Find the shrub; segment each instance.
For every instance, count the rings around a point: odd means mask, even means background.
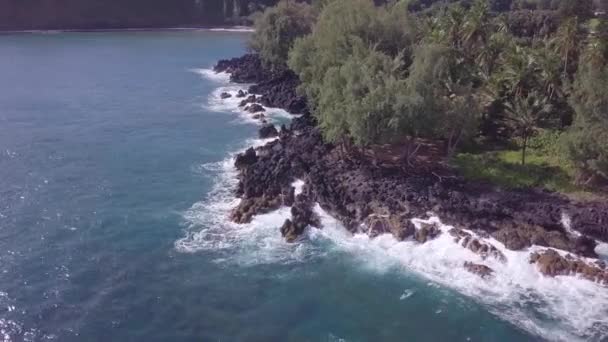
[[[266,65],[272,68],[282,68],[286,66],[289,51],[292,47],[296,38],[303,36],[309,33],[315,20],[315,12],[311,6],[305,3],[301,3],[281,1],[277,6],[269,8],[260,16],[256,19],[254,25],[255,31],[251,37],[250,46],[254,51],[258,52]]]

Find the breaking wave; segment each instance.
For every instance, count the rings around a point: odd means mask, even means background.
[[[511,251],[494,238],[483,238],[470,231],[479,240],[496,247],[507,258],[506,262],[490,258],[484,260],[478,255],[457,243],[448,232],[452,227],[441,223],[440,218],[431,215],[428,219],[412,219],[418,229],[424,223],[436,223],[442,232],[438,237],[423,244],[412,241],[397,241],[390,233],[373,238],[365,234],[352,234],[318,205],[314,209],[321,219],[323,229],[309,228],[299,243],[289,244],[281,236],[279,228],[290,215],[290,208],[284,207],[270,213],[256,216],[250,224],[234,224],[228,218],[230,212],[240,201],[233,195],[237,184],[237,170],[233,167],[236,151],[222,161],[202,165],[203,169],[214,178],[214,187],[204,200],[193,205],[183,216],[187,225],[185,236],[174,243],[176,250],[186,253],[212,251],[217,263],[227,262],[247,265],[306,262],[312,258],[321,258],[333,253],[346,253],[356,259],[361,266],[377,272],[393,271],[396,267],[403,272],[413,273],[427,279],[433,284],[453,289],[483,304],[490,312],[536,335],[554,341],[603,340],[608,338],[608,290],[603,286],[578,277],[544,277],[529,260],[530,254],[544,249],[536,246],[524,251]],[[226,84],[216,89],[209,97],[208,108],[214,111],[233,113],[249,122],[256,122],[237,106],[240,100],[234,96],[243,87],[227,83],[225,76],[209,75],[207,71],[199,71],[205,77],[215,77]],[[493,278],[482,279],[464,269],[463,264],[468,261],[487,265],[495,271]],[[266,144],[268,140],[247,140],[240,149]],[[413,290],[406,290],[398,300],[406,300],[417,293]],[[597,249],[601,255],[608,256],[608,248],[604,244]],[[268,110],[269,117],[282,117],[281,111]],[[301,191],[304,182],[298,180],[293,184],[297,192]],[[223,91],[233,95],[226,99],[219,98]],[[563,223],[568,229],[566,216]]]

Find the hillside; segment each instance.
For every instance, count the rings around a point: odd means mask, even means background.
[[[2,0],[0,4],[0,30],[93,29],[140,28],[187,26],[204,26],[242,24],[247,16],[253,11],[278,2],[274,0]]]

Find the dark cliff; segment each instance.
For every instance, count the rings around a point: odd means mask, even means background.
[[[156,28],[186,26],[194,26],[198,27],[239,24],[245,23],[244,18],[256,10],[276,3],[278,0],[0,0],[0,30],[38,30],[61,29],[109,29],[132,28]]]

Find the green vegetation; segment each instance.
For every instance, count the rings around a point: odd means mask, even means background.
[[[312,26],[315,20],[315,12],[312,6],[305,3],[285,2],[280,2],[277,6],[266,9],[255,21],[255,31],[250,40],[250,47],[254,50],[258,52],[264,62],[271,67],[285,67],[289,51],[291,49],[296,38],[303,36],[311,32]]]
[[[403,144],[403,156],[408,163],[418,150],[418,137],[443,143],[446,155],[466,176],[486,179],[510,187],[541,186],[560,191],[573,191],[578,186],[594,186],[608,183],[608,27],[605,19],[593,18],[593,1],[550,0],[390,1],[377,7],[371,0],[334,1],[317,1],[312,10],[305,5],[283,4],[261,17],[257,24],[260,29],[252,44],[268,63],[288,67],[298,74],[302,82],[302,90],[307,96],[326,140],[342,144],[364,146],[387,143]],[[306,24],[296,30],[284,33],[286,23],[301,20]],[[497,152],[476,152],[470,148],[483,140],[484,149]],[[290,6],[301,6],[302,10],[286,11]],[[506,151],[503,146],[514,146]]]

